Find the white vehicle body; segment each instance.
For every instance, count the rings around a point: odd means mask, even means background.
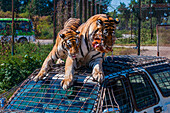
[[[31,36],[27,35],[29,36],[24,35],[20,35],[18,36],[14,36],[14,41],[17,42],[24,42],[22,41],[31,42],[35,42],[36,40],[35,35],[29,35]],[[10,36],[6,36],[6,41],[10,41],[12,38],[11,34]],[[1,38],[4,36],[0,35],[0,41],[1,39]]]

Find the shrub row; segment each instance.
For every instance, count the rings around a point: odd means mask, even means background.
[[[2,47],[2,45],[0,45],[0,50],[1,52],[3,48],[9,46],[9,48],[5,51],[3,52],[7,52],[5,54],[1,55],[0,64],[0,93],[4,92],[8,90],[17,85],[29,76],[35,69],[40,68],[44,60],[52,49],[52,45],[45,45],[27,44],[17,44],[13,47],[15,47],[15,55],[13,56],[11,56],[10,48],[11,49],[9,45],[6,45]]]

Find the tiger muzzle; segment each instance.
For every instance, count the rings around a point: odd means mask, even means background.
[[[112,47],[114,42],[113,39],[109,40],[105,40],[107,39],[103,38],[103,35],[99,34],[101,35],[96,35],[94,38],[93,43],[92,41],[92,45],[95,49],[96,50],[98,51],[108,53],[106,52],[112,51]]]

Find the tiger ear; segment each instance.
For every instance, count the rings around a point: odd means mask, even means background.
[[[118,24],[120,23],[120,20],[117,18],[115,18],[114,21],[117,25]]]
[[[59,34],[60,38],[64,39],[65,35],[63,34]]]
[[[102,25],[103,24],[102,20],[99,19],[96,21],[97,25]]]
[[[77,34],[81,33],[79,32],[81,31],[76,31]]]

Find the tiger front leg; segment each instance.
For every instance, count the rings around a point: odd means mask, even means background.
[[[93,67],[92,74],[92,78],[93,76],[94,81],[99,81],[97,82],[102,83],[104,79],[104,75],[103,71],[102,66],[103,59],[102,58],[98,58],[96,59],[92,62],[90,62],[90,65],[94,66]]]
[[[68,89],[73,83],[73,79],[74,69],[75,60],[74,60],[70,57],[68,56],[66,60],[65,69],[65,74],[64,78],[61,82],[60,84],[64,90]]]
[[[36,76],[32,79],[36,82],[43,79],[43,78],[47,73],[50,69],[51,67],[58,58],[56,55],[55,50],[55,48],[53,48],[53,49],[49,54],[45,60],[42,66],[40,71],[37,76]]]

